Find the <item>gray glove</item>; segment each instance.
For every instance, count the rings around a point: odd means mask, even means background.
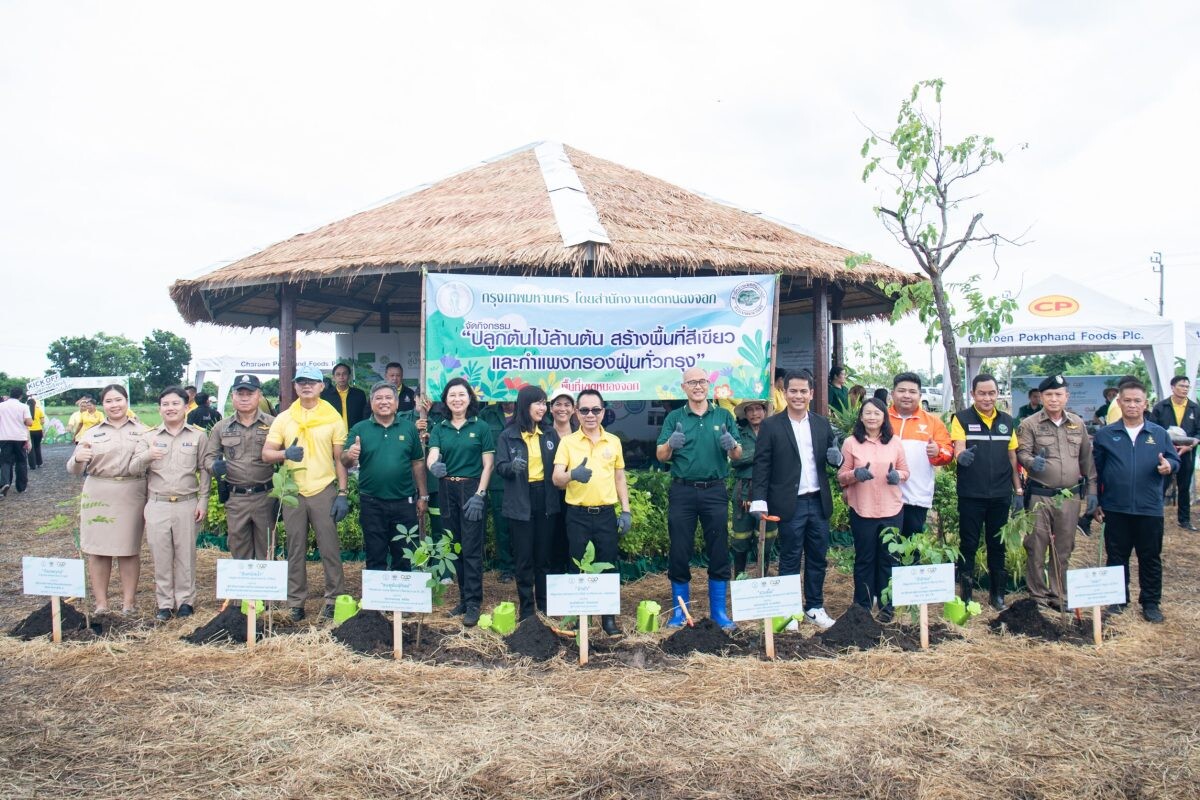
[[[1020,495],[1014,494],[1010,506],[1011,514],[1016,514],[1022,512],[1024,509],[1024,496]]]
[[[900,475],[898,471],[894,469],[893,464],[889,464],[888,470],[886,474],[886,482],[890,485],[898,485],[900,481]]]
[[[304,452],[304,448],[298,445],[298,437],[296,437],[293,442],[285,451],[285,458],[291,461],[298,462],[303,460]]]
[[[1043,472],[1046,468],[1046,464],[1048,453],[1047,449],[1043,448],[1033,460],[1029,467],[1029,471],[1035,473]]]
[[[528,467],[527,460],[520,456],[514,454],[511,459],[510,464],[514,473],[525,473]]]
[[[630,531],[632,523],[631,513],[627,511],[622,511],[618,518],[617,525],[618,535],[623,536]]]
[[[217,458],[213,463],[210,472],[214,477],[219,478],[226,476],[227,472],[227,466],[226,461],[222,458]]]
[[[335,523],[339,523],[350,513],[350,508],[347,497],[343,495],[338,495],[333,502],[331,509],[331,516]]]
[[[738,443],[734,437],[728,431],[726,426],[722,425],[721,432],[719,439],[719,444],[726,452],[730,452],[738,446]]]
[[[975,450],[976,446],[972,445],[957,455],[957,462],[959,466],[968,467],[972,464],[976,457]]]
[[[1095,494],[1089,494],[1086,498],[1086,506],[1085,513],[1088,514],[1095,512],[1098,506],[1098,496]]]
[[[835,446],[830,446],[826,452],[826,458],[828,465],[837,468],[843,464],[843,457],[839,449]]]
[[[873,475],[870,471],[870,463],[868,463],[863,467],[855,468],[853,472],[855,479],[860,482],[864,482],[873,479]]]
[[[482,520],[484,515],[485,505],[484,496],[480,494],[476,494],[467,500],[463,508],[463,516],[466,521],[474,522]]]
[[[667,441],[668,446],[673,450],[678,450],[685,446],[686,442],[686,437],[683,431],[681,423],[677,423],[675,430],[669,437]]]
[[[447,474],[447,469],[445,463],[439,460],[430,466],[429,469],[430,473],[439,479],[444,478]]]
[[[585,457],[582,462],[569,473],[571,480],[581,483],[585,483],[589,482],[592,475],[592,469],[585,467],[589,458]]]

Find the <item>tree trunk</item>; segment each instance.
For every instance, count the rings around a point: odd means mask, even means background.
[[[964,410],[963,378],[958,359],[955,334],[948,304],[940,273],[930,276],[936,309],[942,336],[942,341],[952,389],[955,412]]]

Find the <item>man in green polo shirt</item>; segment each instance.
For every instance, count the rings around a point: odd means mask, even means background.
[[[385,381],[373,385],[369,399],[372,415],[350,427],[342,455],[343,464],[349,468],[359,463],[360,521],[366,558],[365,570],[388,570],[390,557],[392,570],[409,570],[411,566],[403,556],[404,540],[398,526],[409,532],[416,530],[418,517],[425,513],[428,501],[423,449],[416,426],[408,420],[397,418],[398,396],[395,385]]]
[[[709,381],[703,368],[691,368],[684,373],[682,387],[688,399],[687,404],[670,412],[665,418],[657,443],[656,458],[663,463],[670,463],[672,482],[668,499],[668,527],[670,544],[668,574],[672,587],[671,605],[674,609],[667,626],[679,627],[684,623],[684,616],[676,598],[690,601],[690,561],[694,551],[694,539],[697,522],[702,526],[708,562],[710,618],[724,629],[736,627],[725,611],[730,568],[728,537],[728,516],[729,502],[726,484],[730,459],[740,458],[742,454],[736,421],[729,411],[708,400]]]

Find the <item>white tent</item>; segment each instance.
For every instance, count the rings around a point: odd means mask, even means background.
[[[196,386],[202,387],[208,372],[219,372],[217,403],[217,408],[223,410],[227,401],[234,376],[238,374],[253,374],[257,376],[277,376],[279,372],[278,359],[273,357],[257,358],[248,358],[233,356],[224,356],[216,358],[199,359],[190,365]],[[324,371],[330,371],[335,365],[334,359],[298,359],[297,367],[308,364]]]
[[[967,364],[967,386],[978,372],[983,359],[1050,353],[1098,352],[1136,349],[1143,357],[1158,396],[1163,398],[1173,372],[1173,322],[1126,304],[1066,278],[1053,276],[1023,291],[1012,322],[988,340],[970,340],[959,349]],[[1196,355],[1200,359],[1200,339]]]

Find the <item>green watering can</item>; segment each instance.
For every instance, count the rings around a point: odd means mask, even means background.
[[[982,611],[979,602],[973,601],[965,603],[961,598],[957,597],[943,604],[943,618],[956,625],[965,625],[970,618],[977,615]]]
[[[651,600],[644,600],[639,602],[636,615],[636,630],[639,632],[656,632],[659,628],[659,615],[661,612],[660,604]]]
[[[505,601],[498,604],[493,608],[491,616],[491,626],[492,630],[501,635],[508,635],[516,628],[516,608],[513,602]]]
[[[338,624],[342,623],[356,615],[360,609],[359,603],[350,595],[340,595],[335,598],[333,620]]]
[[[773,632],[777,634],[783,633],[789,624],[794,620],[798,622],[803,622],[802,614],[790,616],[772,617],[772,624]]]
[[[265,609],[265,605],[263,601],[259,600],[255,602],[255,610],[257,615],[262,615]],[[248,615],[250,607],[249,604],[250,600],[241,600],[241,611],[243,615]]]

